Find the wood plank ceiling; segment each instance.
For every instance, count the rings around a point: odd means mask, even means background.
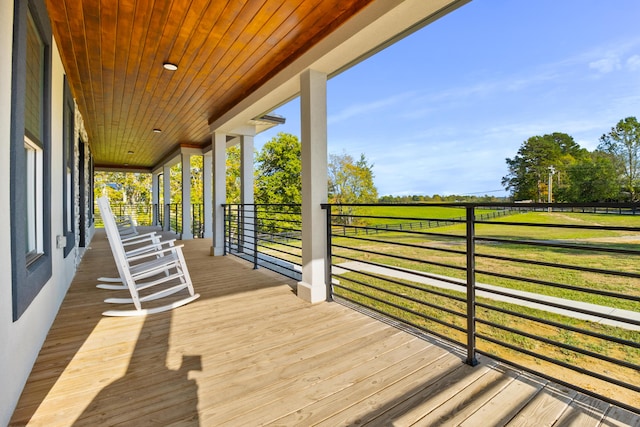
[[[46,0],[54,34],[71,88],[83,117],[97,167],[152,168],[180,144],[207,145],[211,142],[208,123],[219,117],[367,5],[371,0]],[[164,62],[178,64],[177,72],[163,69]],[[162,133],[153,133],[154,128],[162,129]]]

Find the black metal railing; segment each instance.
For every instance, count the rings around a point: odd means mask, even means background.
[[[154,212],[160,226],[164,226],[165,215],[168,215],[169,221],[169,230],[178,233],[182,233],[182,206],[179,202],[164,206],[157,204],[111,204],[113,212],[116,217],[122,217],[126,216],[131,218],[136,226],[153,226]],[[204,237],[205,225],[203,204],[192,204],[191,210],[192,220],[192,232],[195,238],[200,238]],[[96,227],[103,227],[103,223],[100,214],[96,204]]]
[[[476,365],[478,354],[485,355],[637,412],[640,404],[640,222],[633,216],[639,204],[444,204],[381,205],[322,205],[328,213],[326,230],[316,230],[327,234],[327,279],[331,300],[377,313],[465,348],[467,364]],[[225,251],[299,280],[302,244],[300,207],[296,205],[225,205]]]
[[[168,216],[169,226],[169,230],[179,234],[182,233],[182,203],[174,203],[172,204],[166,204],[166,211]]]
[[[497,207],[481,204],[436,204],[430,205],[352,205],[348,226],[344,220],[344,206],[324,205],[331,217],[332,231],[329,235],[331,260],[332,299],[358,305],[465,347],[469,364],[477,364],[477,354],[483,354],[638,412],[640,403],[640,222],[628,214],[636,211],[637,205],[602,204],[598,205],[568,205],[528,204],[527,209],[519,204],[502,204],[500,208],[518,210],[520,214],[492,219],[481,218],[479,212]],[[415,223],[418,217],[422,221],[443,221],[443,210],[466,210],[464,218],[450,218],[438,230],[401,227],[383,233],[371,222]],[[375,214],[376,210],[397,211],[395,216]],[[344,227],[354,230],[345,234]]]
[[[130,217],[137,226],[151,226],[153,223],[153,213],[154,205],[150,204],[127,204],[117,203],[111,205],[113,213],[116,217]],[[98,208],[96,203],[94,207],[95,217],[95,227],[104,227],[100,211]]]
[[[255,268],[261,266],[298,280],[300,279],[301,269],[301,216],[300,205],[282,204],[225,204],[224,208],[225,212],[225,253],[236,255],[246,259],[253,263]]]
[[[192,219],[191,223],[193,236],[196,238],[203,238],[204,236],[205,229],[204,212],[204,208],[203,204],[196,203],[192,203],[191,208],[191,213]]]

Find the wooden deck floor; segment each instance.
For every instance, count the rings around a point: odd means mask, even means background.
[[[209,241],[197,240],[186,242],[185,253],[196,289],[202,298],[179,309],[142,318],[109,318],[100,316],[106,305],[103,300],[117,291],[95,289],[96,277],[115,274],[115,268],[104,235],[99,230],[81,265],[35,365],[10,425],[58,426],[155,425],[251,426],[268,424],[282,426],[404,425],[525,426],[593,426],[640,425],[639,416],[485,359],[475,369],[464,364],[462,353],[438,341],[417,337],[334,302],[312,306],[295,297],[295,283],[267,270],[253,270],[250,265],[233,257],[209,257]]]

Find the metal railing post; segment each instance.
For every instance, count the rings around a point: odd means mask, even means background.
[[[326,213],[326,245],[325,268],[325,281],[327,288],[327,301],[333,301],[333,292],[332,269],[332,236],[331,213],[331,206],[329,205],[324,206]]]
[[[475,295],[476,291],[475,274],[475,208],[472,206],[467,206],[466,211],[466,234],[467,240],[466,244],[467,266],[467,356],[466,363],[472,366],[476,366],[478,362],[476,355],[476,306]]]
[[[258,247],[257,238],[258,234],[257,229],[257,214],[258,206],[254,204],[253,209],[253,255],[254,269],[258,269]]]
[[[223,205],[223,215],[224,213],[223,220],[224,227],[223,234],[223,256],[227,256],[227,232],[230,240],[230,230],[226,228],[227,223],[226,218],[231,215],[230,214],[230,205]]]
[[[238,205],[237,218],[237,234],[236,232],[237,240],[237,251],[240,253],[244,252],[244,232],[245,234],[244,225],[244,221],[245,205]]]

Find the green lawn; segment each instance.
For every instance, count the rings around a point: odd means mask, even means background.
[[[445,207],[439,206],[417,205],[410,206],[402,205],[398,206],[377,206],[355,207],[351,208],[351,214],[356,216],[360,215],[365,216],[386,217],[388,218],[362,218],[357,221],[371,226],[387,224],[394,224],[414,222],[419,221],[414,219],[403,219],[407,218],[441,219],[463,218],[467,215],[464,207]],[[478,214],[494,212],[494,210],[483,209],[476,212]]]
[[[626,255],[572,249],[539,247],[513,243],[478,242],[476,248],[476,269],[591,289],[601,289],[628,295],[640,295],[640,280],[633,278],[536,265],[530,261],[635,273],[640,273],[640,258],[636,255]],[[340,255],[388,265],[464,279],[467,273],[460,269],[466,266],[466,240],[461,238],[450,238],[414,233],[387,232],[362,236],[375,241],[364,241],[337,237],[332,240],[335,245],[347,246],[355,250],[337,248],[333,250],[335,263],[342,262]],[[593,224],[623,226],[636,226],[640,224],[640,218],[627,216],[583,214],[547,213],[538,212],[519,214],[497,219],[495,224],[477,224],[476,237],[482,237],[565,243],[640,251],[640,233],[630,233],[626,231],[610,231],[497,225],[499,221],[528,223],[581,224]],[[632,301],[542,285],[478,274],[477,281],[490,284],[625,309],[640,311],[640,303]],[[428,230],[434,232],[461,237],[465,235],[465,224],[457,224]],[[491,259],[483,256],[494,256],[516,258],[522,262]],[[375,253],[363,253],[358,250],[370,251]]]

